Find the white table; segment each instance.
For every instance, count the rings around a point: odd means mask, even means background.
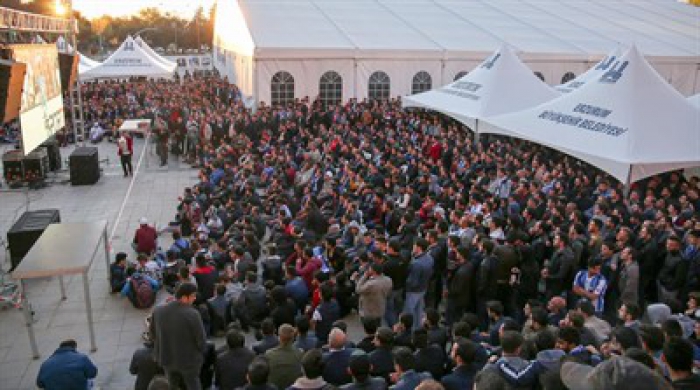
[[[27,327],[34,359],[39,359],[39,354],[34,331],[30,303],[27,298],[25,279],[31,279],[58,276],[59,278],[62,299],[66,300],[66,292],[62,276],[82,274],[83,279],[85,300],[92,353],[97,350],[96,344],[90,295],[88,273],[94,258],[100,248],[100,243],[103,243],[108,279],[110,266],[109,249],[107,235],[107,221],[88,223],[68,223],[52,224],[46,229],[21,262],[12,273],[12,277],[20,281],[21,293],[24,297],[23,310]]]

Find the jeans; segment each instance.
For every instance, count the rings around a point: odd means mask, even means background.
[[[201,369],[191,369],[186,371],[178,370],[173,370],[168,368],[164,368],[166,376],[170,385],[170,389],[193,390],[202,390],[202,385],[200,379],[200,373]]]
[[[409,313],[413,315],[413,330],[417,329],[421,327],[425,306],[425,291],[421,292],[407,292],[406,295],[404,308],[403,313]]]
[[[392,290],[390,294],[387,299],[386,309],[384,319],[388,327],[392,328],[394,324],[398,321],[398,316],[400,311],[403,306],[403,289],[399,289],[395,290]]]

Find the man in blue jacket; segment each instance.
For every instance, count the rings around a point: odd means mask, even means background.
[[[48,390],[83,389],[88,389],[88,381],[95,378],[97,375],[98,370],[87,355],[77,352],[77,344],[75,340],[67,340],[62,342],[52,356],[42,363],[37,378],[37,386],[42,389]]]
[[[428,241],[422,238],[418,238],[413,248],[414,257],[409,265],[408,274],[405,285],[406,295],[404,309],[404,313],[412,313],[414,320],[413,328],[416,329],[421,326],[425,305],[425,294],[427,289],[433,272],[434,260],[427,251],[429,245]]]

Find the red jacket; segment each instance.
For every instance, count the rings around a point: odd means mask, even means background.
[[[133,140],[130,136],[126,136],[125,138],[127,143],[127,147],[129,151],[130,154],[133,155]],[[118,143],[117,142],[118,148],[118,155],[121,156],[122,154],[122,149],[120,148]]]
[[[150,254],[156,251],[156,244],[157,234],[156,229],[148,225],[143,225],[135,232],[134,242],[137,248],[137,252],[142,253]]]

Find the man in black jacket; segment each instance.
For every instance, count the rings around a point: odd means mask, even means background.
[[[408,273],[409,261],[401,252],[401,242],[395,239],[389,240],[387,251],[387,258],[384,264],[384,274],[393,280],[392,291],[388,297],[384,319],[389,327],[393,327],[396,322],[404,304],[403,299],[406,278]]]
[[[392,350],[394,343],[394,334],[389,328],[383,327],[378,329],[375,338],[375,350],[370,353],[369,357],[372,368],[370,373],[374,376],[379,376],[385,379],[388,384],[390,374],[394,371],[394,367]]]
[[[488,326],[487,322],[486,301],[495,300],[497,296],[497,281],[496,276],[498,259],[493,255],[494,245],[493,241],[485,238],[481,243],[481,251],[484,257],[479,267],[477,287],[477,295],[479,298],[477,301],[477,313],[482,323],[480,325],[483,330]]]
[[[227,332],[226,341],[228,349],[217,356],[215,367],[215,382],[220,390],[234,389],[240,387],[245,386],[247,382],[246,377],[249,364],[253,361],[255,354],[249,349],[244,346],[246,337],[237,330],[233,329]]]
[[[462,247],[458,247],[455,251],[455,260],[454,264],[450,264],[449,268],[453,268],[448,272],[447,281],[447,301],[446,318],[447,326],[451,327],[453,323],[459,320],[466,311],[473,312],[474,308],[474,291],[475,271],[474,266],[469,260],[469,249]]]
[[[144,347],[140,348],[134,352],[130,365],[129,370],[131,374],[136,376],[135,390],[147,390],[149,384],[156,375],[164,373],[163,372],[162,368],[156,363],[154,355],[153,343],[147,342]]]
[[[569,245],[569,240],[567,235],[563,233],[557,233],[554,237],[553,244],[555,251],[549,264],[543,271],[542,276],[547,280],[546,289],[547,299],[560,295],[566,290],[571,287],[575,270],[574,255]]]

